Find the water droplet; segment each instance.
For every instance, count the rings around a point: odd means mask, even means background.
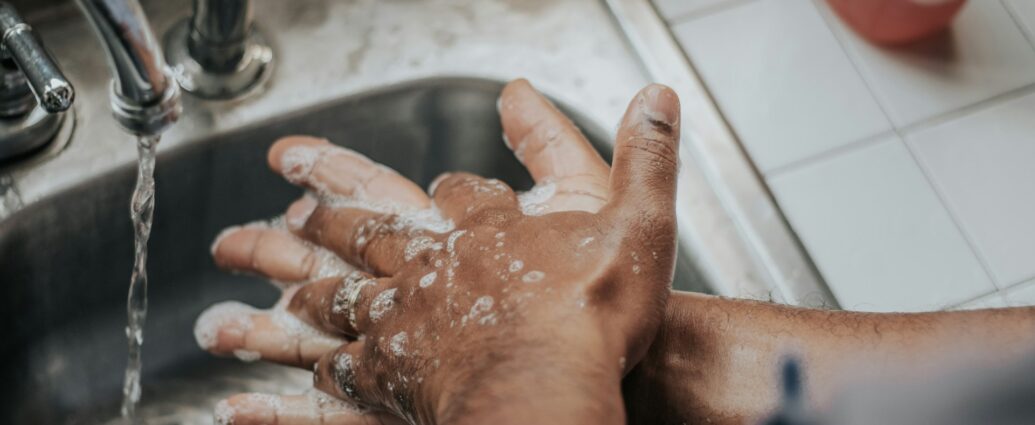
[[[522,281],[526,283],[532,283],[540,281],[545,277],[545,273],[537,270],[532,270],[534,271],[530,271],[523,276],[522,277]]]
[[[515,273],[519,271],[523,268],[524,264],[523,261],[519,260],[515,260],[510,263],[508,269],[511,273]]]
[[[419,282],[419,286],[422,288],[426,288],[432,285],[435,281],[437,277],[437,272],[430,272],[422,277]]]

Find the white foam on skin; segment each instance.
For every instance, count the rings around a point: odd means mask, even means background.
[[[369,411],[362,407],[337,398],[315,388],[311,388],[304,393],[318,412],[326,414],[329,413],[350,412],[348,413],[364,414]]]
[[[228,400],[221,400],[216,406],[213,414],[214,422],[221,425],[231,425],[235,423],[235,419],[239,415],[246,417],[260,417],[265,415],[268,411],[272,409],[275,417],[284,411],[284,402],[279,396],[268,394],[250,393],[244,395],[237,399],[236,406],[230,404]]]
[[[508,268],[509,272],[514,273],[515,273],[521,270],[524,266],[524,265],[523,261],[519,260],[515,260],[510,263],[510,264]]]
[[[204,350],[209,350],[217,345],[219,332],[224,327],[232,326],[239,332],[247,332],[252,326],[251,315],[259,311],[255,308],[236,301],[229,301],[215,304],[206,309],[198,318],[195,323],[194,332],[195,339],[199,347]]]
[[[409,241],[404,250],[404,260],[408,262],[424,251],[429,250],[437,251],[442,249],[442,244],[436,241],[432,238],[428,236],[417,236]]]
[[[390,343],[390,348],[392,352],[395,356],[404,356],[406,353],[405,348],[407,341],[407,333],[404,331],[398,333],[391,338]]]
[[[227,236],[236,231],[241,229],[248,228],[284,229],[284,219],[282,215],[265,220],[259,220],[240,225],[236,225],[225,228],[215,238],[210,246],[210,254],[215,255],[216,250],[220,244]]]
[[[478,298],[472,306],[467,315],[463,316],[461,320],[461,325],[465,326],[468,321],[477,321],[480,325],[496,324],[496,315],[491,310],[494,304],[494,298],[486,295]]]
[[[467,233],[467,230],[458,230],[453,232],[448,236],[447,243],[447,252],[451,253],[451,254],[455,252],[455,245],[457,240],[465,234]]]
[[[547,211],[546,203],[556,194],[556,184],[551,181],[545,181],[538,184],[528,191],[519,194],[518,199],[522,212],[526,215],[536,216],[545,214]]]
[[[437,277],[437,272],[433,271],[423,276],[419,281],[419,286],[422,288],[426,288],[432,285],[435,281]]]
[[[347,275],[358,270],[343,260],[334,253],[324,248],[314,245],[306,243],[310,248],[315,250],[316,260],[318,263],[316,272],[312,280],[317,280],[331,277]]]
[[[533,270],[528,272],[522,276],[522,281],[525,283],[534,283],[540,281],[545,277],[545,273],[537,270]]]
[[[283,401],[279,396],[270,394],[251,393],[245,395],[246,404],[265,406],[270,407],[280,412],[284,407]]]
[[[293,314],[286,310],[294,294],[302,286],[294,286],[285,290],[280,300],[272,309],[268,310],[271,321],[280,328],[283,332],[289,336],[308,339],[326,345],[340,344],[344,341],[337,336],[318,329],[306,323]]]
[[[232,425],[237,410],[229,404],[228,400],[225,399],[218,402],[214,410],[214,422],[219,425]]]
[[[579,248],[583,248],[587,246],[595,240],[595,238],[593,237],[586,237],[579,242],[578,246]]]
[[[355,397],[356,393],[355,383],[354,360],[351,354],[343,352],[339,352],[333,359],[333,377],[338,388],[349,397]]]
[[[391,288],[383,291],[376,296],[371,303],[369,310],[369,317],[372,322],[376,323],[389,311],[394,307],[395,303],[394,298],[398,288]]]
[[[342,283],[335,292],[332,304],[332,313],[337,314],[345,314],[349,308],[349,297],[353,291],[361,291],[363,288],[356,288],[355,285],[362,285],[364,286],[374,284],[365,278],[364,274],[358,271],[354,271],[344,276]]]
[[[255,351],[240,349],[238,349],[233,351],[234,356],[240,360],[250,363],[262,359],[261,353]]]
[[[317,341],[323,344],[330,345],[343,342],[341,338],[318,329],[311,326],[283,308],[275,308],[270,311],[271,320],[286,334],[293,337],[305,338],[311,340]]]
[[[305,182],[311,174],[314,167],[319,158],[327,152],[329,146],[323,145],[319,146],[297,145],[288,149],[282,154],[280,158],[282,173],[287,180],[292,183],[297,184]]]
[[[329,208],[349,208],[358,209],[380,213],[394,215],[393,230],[424,230],[439,233],[446,233],[453,230],[455,226],[451,220],[445,218],[434,204],[429,208],[421,209],[392,202],[376,201],[324,192],[318,194],[319,203]]]

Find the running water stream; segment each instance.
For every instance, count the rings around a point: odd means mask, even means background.
[[[136,407],[141,395],[141,348],[143,341],[143,330],[146,318],[148,303],[147,299],[148,279],[146,267],[148,241],[151,231],[155,197],[155,187],[154,174],[156,150],[159,137],[138,137],[138,171],[136,184],[131,200],[130,210],[134,231],[134,248],[135,256],[127,300],[128,323],[126,329],[128,344],[128,360],[125,374],[121,415],[125,423],[132,424],[136,422]]]

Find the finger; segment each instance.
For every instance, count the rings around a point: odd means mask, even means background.
[[[361,340],[341,346],[333,352],[323,356],[314,367],[314,387],[319,390],[338,398],[365,406],[372,407],[383,407],[375,395],[379,393],[375,376],[372,372],[377,365],[365,356],[367,340]]]
[[[214,413],[215,423],[223,425],[227,424],[240,425],[307,425],[312,424],[335,425],[392,425],[405,423],[384,413],[371,411],[339,400],[319,391],[313,390],[301,395],[280,395],[253,393],[235,395],[218,403]]]
[[[526,80],[518,79],[505,86],[500,97],[500,113],[506,143],[528,170],[537,183],[552,182],[557,185],[556,196],[548,201],[552,211],[577,210],[595,212],[606,203],[609,171],[608,165],[572,122]]]
[[[611,197],[607,208],[636,214],[649,219],[659,217],[674,218],[674,204],[679,160],[678,153],[680,122],[680,109],[677,95],[669,87],[653,84],[641,90],[630,104],[620,125],[617,136],[614,161],[610,179]]]
[[[317,359],[341,345],[345,340],[323,332],[318,331],[282,309],[259,310],[238,302],[224,302],[209,307],[197,319],[194,330],[196,340],[200,348],[217,355],[234,356],[246,361],[264,360],[297,367],[309,368]]]
[[[463,222],[469,218],[489,212],[492,217],[481,217],[486,221],[501,220],[518,211],[518,203],[516,194],[507,185],[496,179],[486,179],[466,172],[445,173],[436,178],[432,185],[432,194],[436,207],[448,218],[457,223]]]
[[[385,278],[377,279],[370,275],[356,271],[344,277],[319,280],[298,289],[289,303],[287,309],[302,320],[322,331],[335,334],[342,333],[355,336],[366,332],[393,310],[398,300],[395,289],[391,285],[390,280]]]
[[[261,226],[231,227],[219,235],[213,245],[212,250],[215,263],[221,268],[238,272],[253,273],[273,280],[277,282],[292,283],[302,282],[325,277],[346,275],[354,269],[331,252],[308,244],[286,230]]]
[[[415,256],[406,254],[408,245],[412,240],[431,241],[431,237],[415,222],[413,217],[408,218],[362,209],[321,204],[311,198],[306,197],[290,206],[286,215],[286,220],[291,231],[302,238],[332,251],[349,264],[361,266],[379,276],[391,275]]]
[[[356,152],[333,144],[326,140],[307,136],[288,136],[277,141],[269,150],[268,161],[271,168],[291,182],[314,190],[321,193],[328,193],[368,200],[385,201],[418,208],[427,208],[431,201],[420,187],[391,169],[375,162]]]

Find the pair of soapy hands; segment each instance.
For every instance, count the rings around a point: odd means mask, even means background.
[[[525,80],[517,80],[504,87],[499,106],[506,142],[535,179],[540,199],[521,199],[504,183],[461,172],[444,174],[434,181],[428,193],[401,175],[356,153],[315,138],[300,136],[282,138],[268,151],[271,169],[310,192],[287,209],[283,226],[249,225],[226,230],[213,245],[213,256],[221,268],[261,275],[282,284],[283,297],[273,310],[258,310],[227,303],[212,307],[199,319],[196,331],[200,345],[211,352],[313,369],[316,394],[287,396],[244,394],[222,401],[215,412],[218,422],[240,424],[327,424],[470,423],[469,418],[487,419],[506,414],[508,405],[525,407],[513,415],[534,414],[528,407],[578,403],[581,395],[598,398],[589,404],[619,404],[603,414],[623,423],[620,387],[621,377],[643,358],[661,322],[673,271],[676,251],[674,201],[678,168],[679,106],[676,94],[664,86],[652,85],[641,90],[631,102],[618,129],[613,169],[601,158],[575,126]],[[356,295],[354,317],[347,311],[348,285],[360,279],[370,281]]]

